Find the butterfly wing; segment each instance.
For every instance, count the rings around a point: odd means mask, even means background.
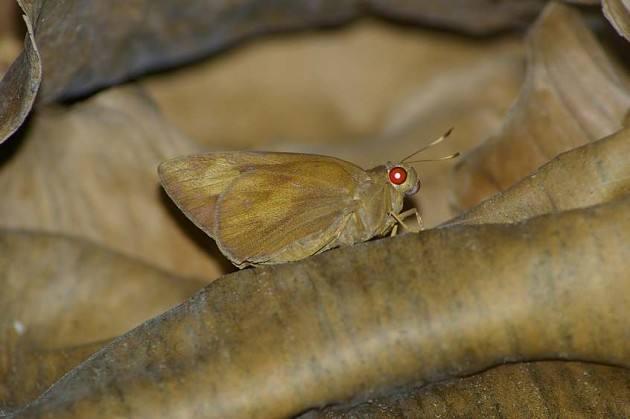
[[[216,201],[218,197],[240,173],[238,168],[239,163],[232,158],[231,153],[208,153],[177,158],[163,162],[158,168],[158,172],[162,186],[166,192],[178,207],[193,223],[207,234],[213,237],[214,213]],[[241,164],[246,164],[243,158]]]
[[[304,257],[317,252],[327,241],[335,238],[330,236],[343,221],[345,216],[354,210],[353,192],[356,188],[357,178],[344,169],[343,165],[332,161],[299,161],[256,170],[241,176],[221,195],[217,204],[214,234],[223,252],[237,264],[280,262]]]
[[[235,152],[231,153],[212,153],[172,160],[162,164],[159,169],[162,184],[169,195],[193,222],[216,240],[221,250],[237,265],[278,262],[307,256],[325,245],[329,237],[344,220],[345,216],[353,211],[355,204],[354,197],[357,186],[370,180],[369,175],[362,169],[348,162],[330,157],[304,154],[278,153]]]

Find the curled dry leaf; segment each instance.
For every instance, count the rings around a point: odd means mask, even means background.
[[[170,0],[137,0],[122,7],[113,7],[109,4],[85,0],[60,0],[52,2],[29,0],[19,0],[29,31],[24,52],[15,62],[12,69],[0,83],[0,103],[6,103],[0,109],[0,143],[12,134],[22,122],[31,108],[41,80],[42,68],[46,74],[38,100],[44,102],[86,94],[102,87],[112,85],[155,69],[170,67],[206,54],[216,52],[242,39],[263,33],[317,26],[347,21],[363,13],[366,6],[378,5],[375,0],[316,1],[310,0],[271,3],[260,0],[242,0],[227,2],[211,2],[196,0],[179,1],[175,6]],[[485,33],[511,27],[525,15],[532,16],[544,2],[534,0],[501,2],[500,13],[487,13],[496,9],[495,5],[481,0],[462,6],[461,0],[435,0],[431,2],[402,2],[377,9],[389,14],[396,14],[397,7],[406,12],[412,7],[419,10],[431,10],[430,14],[419,18],[439,24],[447,21],[449,26],[479,33]],[[484,22],[470,26],[469,22],[479,22],[478,16],[485,16]],[[460,13],[452,14],[451,7],[458,7]],[[429,7],[433,2],[439,7]]]
[[[290,7],[285,2],[262,5],[260,0],[241,0],[234,2],[212,2],[193,0],[179,1],[175,7],[170,0],[140,0],[116,8],[110,4],[84,0],[61,0],[52,2],[29,0],[20,0],[28,30],[24,52],[15,62],[0,84],[0,143],[12,134],[23,121],[32,106],[41,81],[42,67],[46,75],[38,99],[42,102],[49,102],[58,98],[82,95],[101,87],[117,83],[153,69],[168,67],[223,48],[236,41],[261,32],[309,26],[343,19],[352,12],[348,7],[352,2],[292,2]]]
[[[213,256],[214,244],[170,207],[158,184],[156,168],[160,162],[172,157],[197,151],[197,147],[164,121],[152,102],[134,87],[126,87],[107,91],[69,107],[50,107],[35,115],[26,130],[10,144],[14,149],[0,168],[0,227],[48,231],[83,237],[183,275],[195,275],[213,280],[227,268],[218,252]]]
[[[33,30],[30,20],[26,19],[27,31],[24,50],[3,75],[0,81],[0,144],[14,133],[22,124],[31,110],[41,82],[42,73],[39,53],[35,44]]]
[[[0,355],[1,362],[0,366],[0,417],[18,409],[35,399],[38,395],[42,393],[67,372],[85,360],[105,345],[109,341],[100,341],[73,347],[54,349],[42,349],[26,342],[21,342],[14,344],[10,352],[4,351]]]
[[[630,193],[630,164],[628,158],[630,154],[630,128],[626,128],[608,137],[561,154],[531,175],[507,190],[481,203],[448,224],[508,223],[521,221],[538,215],[585,207],[614,200]]]
[[[564,0],[565,3],[571,3],[583,5],[599,5],[601,2],[601,0]]]
[[[117,336],[144,321],[183,301],[204,285],[202,281],[174,277],[142,263],[84,241],[60,236],[28,232],[0,231],[0,325],[0,408],[25,402],[33,398],[63,374],[66,370],[100,347],[99,341]],[[60,350],[67,347],[76,348]]]
[[[470,207],[496,192],[507,188],[561,152],[603,137],[620,129],[630,109],[630,86],[626,74],[607,57],[576,11],[558,3],[551,3],[529,33],[529,61],[527,77],[520,96],[504,125],[496,136],[468,155],[456,168],[454,182],[458,205],[464,208]]]
[[[630,416],[630,371],[623,368],[575,362],[548,361],[502,365],[472,376],[374,399],[351,407],[331,407],[306,413],[298,419],[348,419],[352,418],[373,419],[395,419],[441,417],[449,418],[476,417],[542,418],[547,417],[624,417]]]
[[[331,251],[297,263],[240,271],[213,283],[185,303],[123,335],[69,373],[14,417],[110,417],[121,414],[142,417],[187,417],[193,414],[211,417],[291,416],[312,407],[354,397],[370,397],[393,387],[411,383],[428,383],[448,376],[469,374],[506,361],[558,358],[577,359],[629,366],[630,352],[627,341],[630,294],[627,265],[630,198],[600,206],[538,217],[519,224],[456,226]]]
[[[515,27],[523,27],[534,19],[547,1],[543,0],[515,0],[492,2],[485,0],[464,0],[430,1],[408,0],[368,0],[371,7],[375,10],[385,15],[409,21],[425,22],[435,26],[444,27],[479,35]]]
[[[603,13],[615,28],[618,33],[630,41],[630,2],[627,0],[602,0]]]
[[[292,2],[290,7],[284,2],[263,5],[259,0],[242,0],[218,3],[195,0],[186,0],[175,5],[167,0],[137,0],[131,5],[113,7],[109,4],[85,0],[45,2],[21,0],[27,21],[34,23],[35,41],[41,53],[41,66],[47,71],[40,95],[40,101],[48,102],[56,98],[80,95],[99,87],[113,84],[153,69],[174,65],[206,53],[214,52],[245,37],[267,31],[297,28],[341,20],[350,15],[352,2],[320,2],[304,1]]]

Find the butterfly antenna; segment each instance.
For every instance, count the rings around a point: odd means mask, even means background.
[[[453,128],[450,128],[446,133],[432,142],[404,158],[401,162],[405,162],[410,158],[438,144],[448,137],[451,133],[453,130]],[[453,158],[457,156],[452,157],[448,156],[446,157]],[[440,159],[437,160],[444,160],[444,158]],[[434,160],[429,160],[432,161]]]
[[[440,161],[453,159],[458,157],[460,154],[461,153],[457,152],[450,155],[435,159],[429,159],[421,160],[409,161],[406,163],[410,163],[429,162]]]

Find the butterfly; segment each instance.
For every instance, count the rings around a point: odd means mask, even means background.
[[[419,231],[422,227],[421,216],[415,208],[402,212],[404,198],[418,192],[420,185],[417,173],[410,164],[425,161],[434,161],[455,158],[459,153],[433,160],[408,161],[411,157],[443,140],[451,133],[450,129],[446,134],[397,163],[392,162],[366,170],[350,162],[333,157],[311,154],[245,151],[227,152],[213,152],[176,158],[159,164],[158,172],[162,186],[181,211],[198,227],[215,240],[221,252],[237,267],[282,263],[299,260],[336,247],[347,246],[381,236],[397,234],[398,226],[409,231]],[[404,222],[409,216],[416,216],[419,227],[414,230]]]

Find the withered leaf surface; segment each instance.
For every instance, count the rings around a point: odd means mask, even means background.
[[[539,0],[514,0],[495,5],[483,0],[463,2],[459,0],[409,1],[384,4],[377,0],[315,1],[311,0],[271,2],[262,0],[238,0],[227,2],[187,0],[174,3],[169,0],[135,0],[122,3],[118,6],[91,0],[19,0],[29,29],[24,52],[16,61],[12,69],[0,83],[0,136],[0,143],[10,136],[22,122],[32,106],[40,84],[43,69],[45,75],[38,100],[45,103],[59,98],[76,97],[150,71],[170,67],[223,49],[238,41],[258,34],[332,24],[347,21],[364,13],[366,6],[387,15],[400,15],[417,10],[410,18],[476,33],[486,33],[517,26],[534,17],[545,1]],[[455,6],[459,13],[450,13]]]
[[[495,2],[489,2],[485,0],[463,0],[438,1],[400,0],[367,0],[374,9],[387,16],[397,17],[406,21],[416,21],[429,23],[435,26],[443,27],[475,34],[486,34],[512,27],[523,27],[531,21],[546,4],[547,0],[515,0]]]
[[[109,90],[68,107],[49,107],[35,114],[29,125],[11,145],[16,149],[0,167],[0,227],[47,231],[83,237],[183,275],[195,275],[212,280],[224,271],[223,256],[212,257],[213,242],[190,224],[175,210],[170,207],[159,186],[156,169],[160,162],[179,155],[196,152],[200,149],[164,120],[151,101],[137,89],[132,86]],[[192,238],[200,240],[199,246]]]
[[[130,328],[180,302],[203,285],[204,281],[182,278],[178,284],[178,278],[143,263],[85,241],[62,236],[23,231],[1,230],[0,235],[0,285],[3,291],[0,296],[2,332],[30,342],[41,348],[51,349],[82,344],[117,336]]]
[[[10,352],[5,347],[0,355],[0,417],[25,405],[47,389],[67,372],[96,352],[110,340],[105,340],[76,346],[57,349],[42,349],[27,341],[11,342]]]
[[[203,286],[204,281],[174,277],[138,261],[99,247],[86,241],[61,236],[21,231],[0,230],[0,339],[0,408],[21,403],[33,398],[66,371],[65,367],[77,365],[77,357],[84,358],[100,346],[91,343],[117,336],[146,320],[183,301]],[[67,347],[78,347],[72,350],[58,351]]]
[[[438,417],[443,418],[502,418],[589,417],[628,417],[630,413],[630,369],[585,363],[556,361],[536,362],[503,365],[472,376],[453,380],[374,399],[351,407],[341,406],[312,411],[302,415],[298,419],[397,419]]]
[[[557,212],[599,204],[617,199],[630,193],[630,128],[626,128],[610,136],[564,153],[555,158],[532,174],[504,192],[490,198],[455,219],[448,222],[449,225],[457,223],[475,224],[484,223],[508,223],[521,221],[542,214]]]
[[[451,376],[466,375],[506,361],[558,358],[587,360],[629,367],[630,349],[627,344],[630,299],[628,262],[629,198],[601,206],[538,217],[519,224],[455,226],[373,242],[333,251],[296,263],[242,271],[216,281],[182,305],[146,323],[118,339],[66,375],[47,392],[14,417],[110,417],[123,414],[144,417],[188,417],[195,413],[208,417],[280,417],[296,414],[309,408],[358,396],[369,397],[402,384],[431,382]]]
[[[602,0],[603,12],[604,14],[615,28],[618,33],[630,41],[630,2],[627,0]]]
[[[3,75],[0,81],[0,144],[14,133],[22,124],[31,110],[41,82],[42,73],[39,53],[34,41],[32,24],[26,18],[27,32],[24,50]]]
[[[528,74],[519,98],[499,133],[467,156],[457,165],[454,180],[455,193],[460,207],[469,208],[498,191],[505,189],[560,153],[613,133],[620,129],[630,109],[630,85],[627,75],[607,57],[576,11],[558,3],[551,3],[531,30],[529,36],[529,55]]]

